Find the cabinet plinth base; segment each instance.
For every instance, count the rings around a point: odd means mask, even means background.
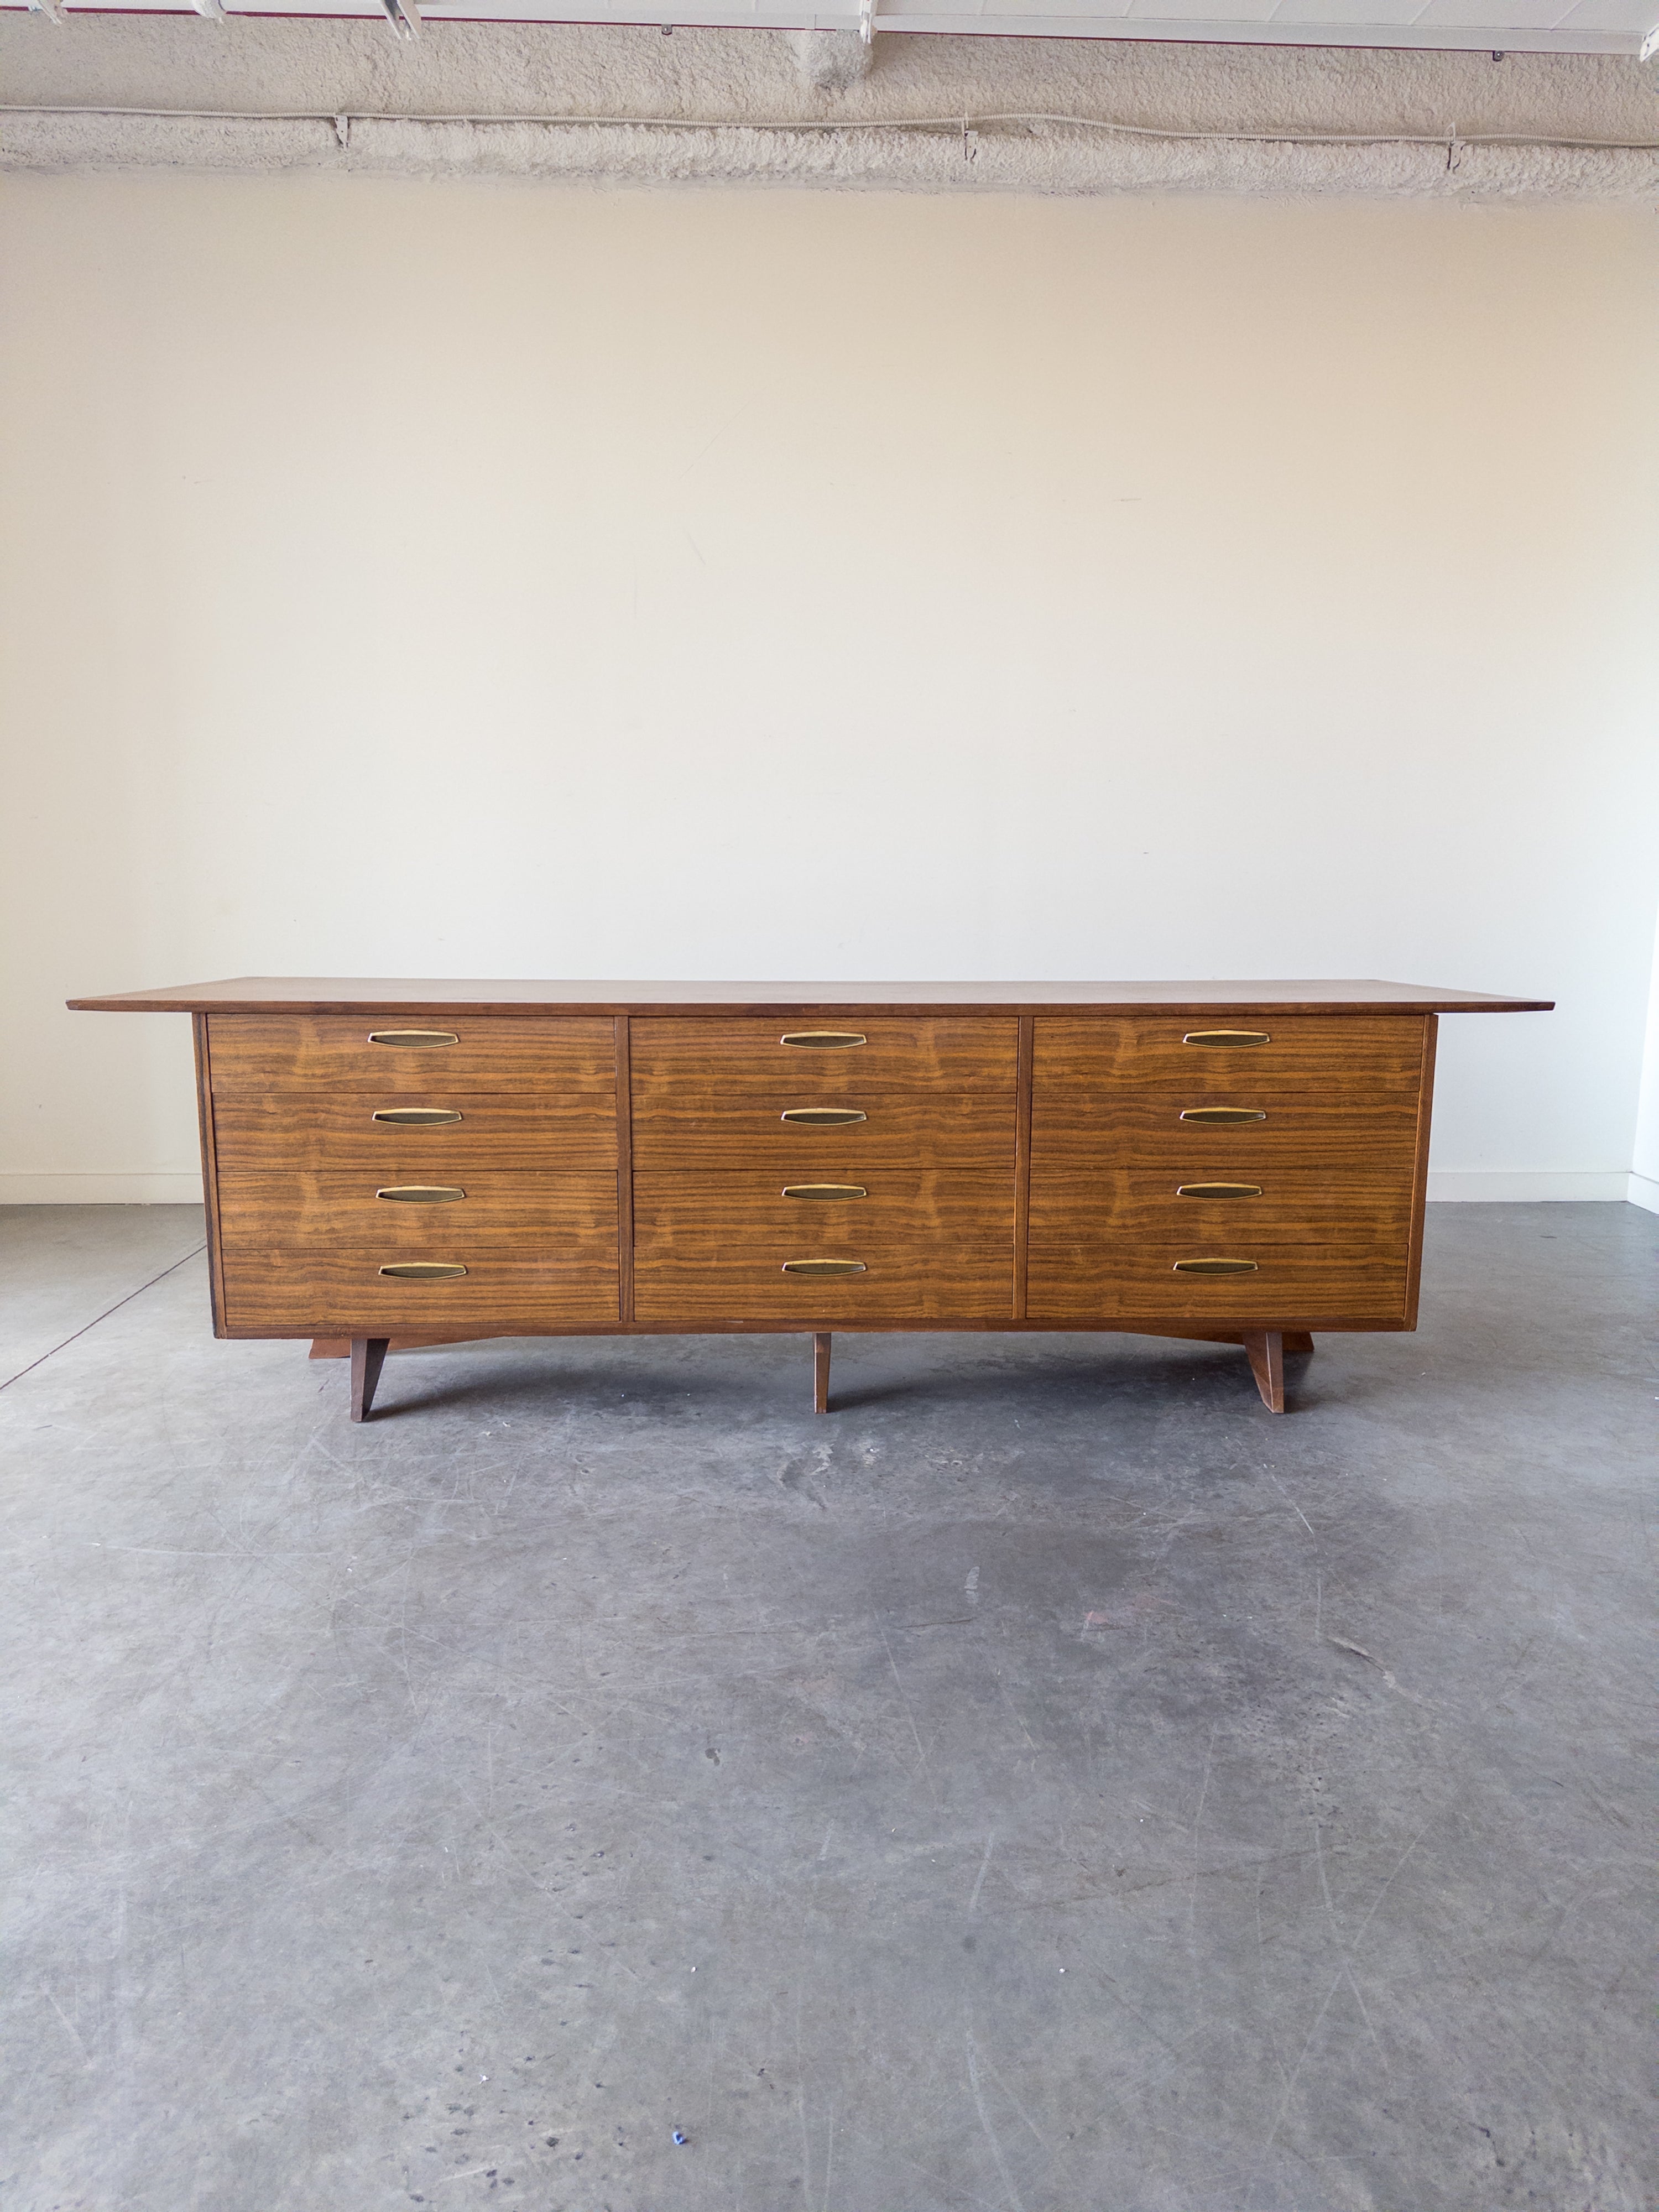
[[[1197,1323],[1187,1327],[1102,1331],[1106,1334],[1154,1334],[1172,1340],[1244,1347],[1263,1403],[1275,1414],[1285,1412],[1284,1358],[1312,1354],[1315,1346],[1312,1333],[1294,1329],[1212,1331]],[[368,1418],[383,1364],[388,1351],[440,1347],[482,1340],[425,1334],[389,1338],[314,1337],[309,1344],[310,1359],[349,1358],[352,1364],[352,1419],[358,1423]],[[813,1409],[816,1414],[827,1414],[833,1331],[813,1332]],[[677,1329],[581,1331],[585,1334],[683,1334]]]

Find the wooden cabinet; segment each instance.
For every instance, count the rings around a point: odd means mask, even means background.
[[[70,1003],[99,1010],[189,1010],[195,1022],[216,1329],[224,1337],[312,1337],[314,1349],[352,1349],[354,1417],[366,1417],[388,1341],[455,1341],[492,1334],[799,1331],[815,1336],[815,1401],[823,1404],[834,1329],[1084,1329],[1207,1337],[1244,1346],[1265,1401],[1283,1409],[1283,1357],[1320,1330],[1414,1327],[1437,1015],[1543,1009],[1547,1003],[1377,983],[738,987],[246,980]]]

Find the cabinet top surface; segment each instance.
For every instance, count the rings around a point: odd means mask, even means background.
[[[423,1016],[477,1012],[609,1015],[720,1015],[736,1010],[788,1017],[849,1006],[920,1014],[945,1012],[1009,1015],[1042,1008],[1114,1014],[1169,1009],[1191,1013],[1244,1007],[1316,1014],[1550,1011],[1553,1001],[1370,979],[1228,980],[1027,982],[997,981],[856,982],[567,981],[372,978],[244,977],[70,1000],[71,1009],[97,1011],[356,1014],[392,1007]]]

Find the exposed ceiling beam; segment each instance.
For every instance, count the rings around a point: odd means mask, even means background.
[[[866,47],[854,27],[801,33],[683,28],[444,22],[421,0],[427,35],[394,40],[377,0],[373,13],[346,20],[249,17],[207,37],[193,13],[103,15],[67,33],[44,32],[17,10],[0,17],[0,171],[173,167],[263,173],[307,168],[369,175],[502,175],[665,185],[684,181],[948,192],[1352,194],[1396,198],[1659,201],[1659,108],[1653,71],[1633,57],[1434,52],[1135,41],[882,36]]]

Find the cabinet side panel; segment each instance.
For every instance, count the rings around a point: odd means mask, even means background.
[[[1438,1017],[1431,1014],[1425,1019],[1408,1267],[1405,1327],[1414,1331],[1417,1325],[1424,1233]]]
[[[210,1018],[198,1012],[191,1017],[195,1053],[200,1145],[204,1184],[211,1311],[216,1338],[228,1335],[224,1309],[216,1149],[211,1079]]]
[[[1027,1315],[1028,1267],[1032,1094],[1035,1023],[1030,1013],[1019,1018],[1017,1095],[1015,1200],[1015,1260],[1013,1316],[1022,1321]]]
[[[633,1164],[631,1072],[631,1018],[621,1014],[615,1022],[617,1175],[618,1316],[624,1322],[635,1317]]]

